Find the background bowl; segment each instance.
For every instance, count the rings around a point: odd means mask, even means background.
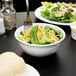
[[[56,29],[60,30],[63,36],[64,37],[60,40],[54,43],[50,44],[42,45],[38,45],[26,43],[18,39],[18,34],[19,36],[20,32],[24,30],[24,26],[22,26],[18,28],[16,29],[18,30],[16,30],[14,35],[20,46],[21,46],[25,53],[29,54],[30,55],[39,57],[46,56],[47,56],[56,52],[59,47],[61,43],[65,38],[65,33],[63,29],[57,26],[51,24],[43,23],[33,23],[33,25],[47,26],[49,26]]]

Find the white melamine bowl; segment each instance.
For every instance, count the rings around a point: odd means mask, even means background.
[[[47,26],[49,26],[55,29],[56,29],[60,30],[63,36],[63,38],[57,42],[51,44],[39,45],[32,44],[26,43],[18,39],[18,34],[19,36],[20,32],[24,30],[24,26],[22,26],[18,28],[16,29],[18,30],[16,30],[14,35],[16,39],[24,51],[26,53],[30,55],[39,57],[46,56],[47,56],[56,52],[59,47],[61,43],[65,38],[65,33],[63,29],[57,26],[51,24],[43,23],[34,23],[33,25]]]

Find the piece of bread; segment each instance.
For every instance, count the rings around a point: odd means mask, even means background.
[[[22,76],[23,72],[24,73],[26,65],[23,59],[24,58],[19,57],[19,56],[12,52],[6,52],[0,55],[0,76]]]

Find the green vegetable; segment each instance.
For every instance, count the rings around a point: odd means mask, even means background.
[[[25,34],[22,30],[20,33],[20,35],[24,35]]]
[[[64,37],[60,34],[61,35],[57,35],[58,38],[61,39]]]
[[[72,8],[74,8],[75,10],[76,8],[76,4],[72,3],[56,2],[58,3],[45,2],[41,2],[42,6],[46,6],[42,8],[44,8],[45,9],[41,11],[41,15],[42,17],[52,21],[54,21],[62,23],[70,23],[76,21],[76,14],[74,13],[72,12],[74,11],[71,11],[67,10],[70,8],[70,9],[70,10],[74,10],[72,9]],[[65,10],[66,8],[66,12]],[[59,14],[58,15],[58,13],[59,13]]]
[[[44,29],[48,30],[46,31],[52,30],[54,29],[48,26],[45,26]]]
[[[44,26],[44,27],[37,25],[33,26],[30,30],[26,29],[29,31],[26,31],[26,33],[23,31],[22,30],[18,36],[18,39],[24,42],[32,44],[36,44],[41,45],[50,44],[55,42],[61,39],[62,37],[63,39],[63,37],[60,31],[53,28],[49,26]]]
[[[47,19],[51,18],[48,16],[50,16],[50,12],[46,9],[46,10],[41,12],[41,16],[42,16]]]
[[[18,39],[19,39],[24,42],[30,43],[30,42],[29,38],[28,40],[24,39],[22,35],[18,35]]]
[[[61,19],[60,17],[55,16],[55,14],[53,13],[51,13],[47,10],[48,11],[44,10],[46,11],[41,11],[41,16],[45,18],[50,20],[59,22]]]
[[[44,29],[48,30],[46,31],[54,30],[54,32],[58,35],[62,33],[58,30],[52,28],[48,26],[45,26]]]
[[[44,27],[46,35],[49,39],[48,33],[50,30],[54,30],[54,31],[56,35],[59,39],[63,38],[63,36],[62,36],[60,31],[52,28],[48,26],[46,26]]]
[[[62,33],[58,30],[54,30],[56,34],[56,35],[60,35]]]
[[[30,34],[30,39],[32,44],[39,44],[39,42],[37,36],[38,25],[36,25],[32,27]]]
[[[64,17],[64,19],[70,19],[72,16],[71,12],[65,12]]]
[[[70,22],[72,22],[76,21],[76,15],[73,15],[70,20],[72,21]]]
[[[54,41],[48,38],[46,33],[45,31],[42,38],[42,42],[41,40],[40,44],[49,44],[54,43]]]
[[[55,42],[49,38],[48,32],[51,30],[52,30],[54,29],[48,26],[45,26],[44,28],[45,34],[44,32],[42,43],[45,44],[50,44]]]
[[[46,2],[41,2],[42,5],[48,8],[54,5],[53,4],[52,2],[48,2],[44,1]]]
[[[51,8],[51,12],[54,12],[59,10],[60,8],[60,6],[57,2],[56,6],[55,6]]]
[[[51,27],[47,26],[44,27],[46,36],[49,38],[48,32],[51,30],[53,30]]]

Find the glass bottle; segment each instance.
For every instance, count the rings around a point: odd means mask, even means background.
[[[5,32],[4,20],[3,15],[1,12],[1,2],[0,4],[0,35],[3,35]]]
[[[14,29],[12,28],[16,27],[16,12],[14,8],[13,7],[13,1],[11,0],[2,0],[2,10],[1,10],[4,16],[4,24],[6,29],[9,30]]]

